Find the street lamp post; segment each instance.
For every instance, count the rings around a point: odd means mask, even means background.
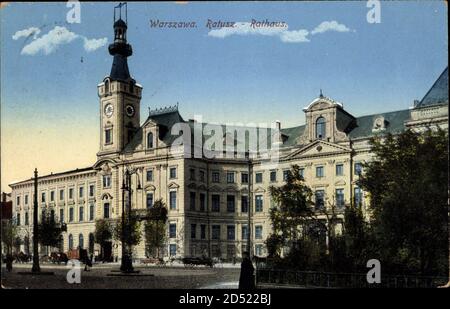
[[[132,199],[131,176],[135,173],[137,176],[138,169],[133,169],[125,168],[122,187],[122,217],[121,221],[122,225],[122,233],[121,237],[122,247],[122,255],[120,271],[127,273],[134,272],[134,269],[132,263],[132,247],[131,243],[127,243],[126,236],[131,237],[132,230],[131,227],[131,213],[132,207],[131,203]],[[127,191],[127,209],[125,212],[125,191]],[[142,189],[138,178],[137,177],[138,182],[137,191]],[[128,223],[126,223],[125,219],[125,215],[128,215]]]
[[[252,174],[252,162],[250,157],[250,153],[248,151],[248,202],[247,209],[248,213],[247,224],[247,250],[249,254],[250,260],[252,255],[251,240],[251,220],[252,200],[251,184]]]
[[[36,273],[40,272],[39,258],[38,243],[38,174],[37,167],[34,172],[34,190],[33,213],[33,260],[32,273]]]

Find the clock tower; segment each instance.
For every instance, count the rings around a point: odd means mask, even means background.
[[[109,52],[113,57],[113,61],[110,75],[104,78],[103,82],[98,85],[98,93],[100,100],[100,146],[98,156],[119,154],[132,139],[140,126],[140,104],[142,88],[130,75],[127,62],[127,58],[132,55],[132,49],[131,45],[127,43],[127,19],[122,20],[122,7],[120,4],[119,9],[119,18],[116,19],[116,11],[114,11],[114,42],[109,45]]]

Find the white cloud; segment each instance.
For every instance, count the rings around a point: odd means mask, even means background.
[[[207,35],[210,36],[220,38],[224,38],[233,35],[258,35],[271,36],[278,35],[286,30],[288,26],[284,27],[252,27],[251,22],[238,22],[232,27],[223,27],[219,29],[210,30]]]
[[[343,32],[347,32],[351,31],[348,27],[335,21],[324,21],[310,32],[306,29],[288,30],[288,26],[286,23],[284,27],[252,27],[252,24],[248,22],[240,22],[235,24],[234,27],[223,27],[219,29],[209,30],[208,36],[219,38],[225,38],[234,35],[251,35],[274,36],[278,36],[283,43],[303,43],[310,42],[308,36],[329,31]]]
[[[107,44],[107,38],[93,39],[89,39],[83,36],[70,31],[66,27],[56,26],[51,30],[37,39],[37,36],[40,32],[40,30],[34,27],[16,32],[12,39],[16,40],[21,37],[28,36],[34,34],[34,40],[22,48],[21,54],[26,55],[34,55],[40,52],[46,55],[50,54],[56,50],[61,45],[68,44],[77,39],[83,39],[84,42],[83,47],[88,52],[94,51]]]
[[[350,30],[348,27],[343,24],[340,24],[336,21],[324,21],[311,31],[312,36],[313,35],[319,33],[323,33],[329,31],[345,32],[349,32]]]
[[[30,55],[34,55],[41,51],[46,55],[52,53],[60,45],[67,44],[78,38],[78,35],[66,29],[65,27],[55,26],[55,28],[51,30],[46,34],[37,39],[34,40],[22,49],[21,54]]]
[[[22,37],[28,37],[32,35],[33,35],[33,38],[36,39],[38,34],[41,32],[39,28],[34,27],[30,27],[30,28],[17,31],[12,37],[13,40],[17,40]]]
[[[84,49],[88,52],[94,51],[106,45],[107,43],[107,38],[105,37],[106,38],[94,39],[90,39],[84,38]]]
[[[291,43],[309,42],[310,41],[307,37],[309,33],[307,30],[301,29],[300,30],[288,31],[283,32],[280,37],[282,42]]]

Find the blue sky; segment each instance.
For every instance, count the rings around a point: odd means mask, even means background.
[[[148,106],[157,107],[179,103],[181,113],[186,119],[201,114],[204,121],[231,122],[271,122],[279,118],[283,127],[304,124],[303,108],[319,94],[321,88],[325,95],[343,103],[346,110],[356,116],[408,108],[415,99],[420,99],[447,65],[447,6],[441,1],[381,2],[381,24],[368,24],[366,1],[356,2],[297,3],[293,2],[172,3],[128,3],[128,41],[133,47],[134,54],[129,60],[130,73],[144,87],[141,116],[143,121]],[[99,111],[96,85],[109,73],[112,61],[106,46],[87,52],[82,41],[107,38],[108,44],[112,41],[113,3],[81,3],[81,24],[66,24],[67,7],[65,2],[40,4],[12,3],[1,9],[1,70],[2,144],[24,150],[35,134],[41,134],[43,142],[38,144],[43,153],[49,149],[70,148],[80,159],[72,159],[70,166],[89,165],[94,161],[98,145],[98,123]],[[287,22],[290,31],[305,30],[309,31],[308,42],[285,43],[278,35],[231,35],[221,38],[210,35],[206,24],[208,19],[249,23],[251,19]],[[13,39],[16,32],[33,27],[40,29],[37,40],[57,27],[63,27],[77,38],[66,44],[59,44],[50,53],[20,54],[25,46],[33,42],[34,37]],[[2,146],[2,190],[6,188],[4,183],[24,176],[13,172],[18,157],[17,150],[6,151]],[[167,21],[196,21],[196,29],[157,29],[149,27],[149,19]],[[322,23],[334,21],[347,31],[327,31],[313,35],[311,31]],[[93,148],[89,155],[76,151]],[[46,163],[37,159],[34,165]],[[56,171],[50,166],[42,170]],[[68,134],[77,140],[68,140]],[[44,138],[53,134],[55,139]],[[67,167],[62,162],[58,167]]]

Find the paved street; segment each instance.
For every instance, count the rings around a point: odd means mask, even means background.
[[[86,272],[81,268],[81,284],[69,284],[66,279],[67,273],[71,268],[61,265],[42,265],[40,270],[54,272],[54,275],[42,275],[38,276],[27,274],[20,274],[20,272],[29,272],[31,269],[31,264],[15,264],[12,273],[8,273],[2,266],[2,286],[5,288],[49,288],[53,289],[68,288],[103,288],[107,289],[116,288],[151,288],[162,288],[166,289],[175,288],[187,289],[198,288],[211,288],[215,289],[226,288],[237,288],[240,270],[240,268],[224,265],[212,268],[202,266],[186,268],[182,266],[160,267],[136,265],[134,269],[139,270],[139,274],[123,275],[118,271],[120,264],[96,264],[91,271]]]

